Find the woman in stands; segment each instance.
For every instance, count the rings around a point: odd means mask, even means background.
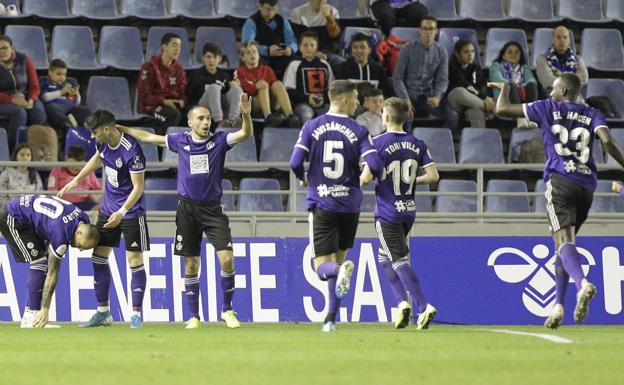
[[[44,104],[39,100],[40,88],[36,71],[31,59],[27,55],[15,51],[11,40],[8,36],[0,35],[0,116],[8,122],[5,126],[7,130],[9,147],[14,145],[18,127],[35,124],[41,125],[47,122]]]
[[[38,191],[43,190],[42,180],[37,171],[33,167],[21,166],[16,167],[6,167],[0,174],[0,190],[21,190]],[[12,161],[29,162],[32,160],[32,152],[27,143],[21,143],[14,150],[11,159]],[[7,194],[0,194],[0,208],[4,206],[11,197]]]

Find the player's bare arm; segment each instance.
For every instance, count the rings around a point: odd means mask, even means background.
[[[133,186],[132,190],[122,207],[117,211],[112,214],[109,218],[107,222],[103,227],[106,228],[114,228],[118,226],[126,213],[136,204],[143,194],[144,190],[144,171],[139,173],[132,173],[130,174]]]
[[[62,197],[66,193],[70,191],[76,187],[80,180],[89,175],[101,166],[102,162],[100,158],[100,154],[98,150],[91,158],[77,175],[66,185],[57,193],[57,197]]]
[[[512,104],[509,99],[509,95],[510,87],[508,83],[488,82],[488,87],[499,88],[501,91],[496,104],[496,115],[508,117],[524,117],[524,113],[522,108],[522,104]]]
[[[253,135],[253,125],[251,117],[252,103],[252,97],[244,93],[240,97],[239,106],[243,121],[241,129],[233,133],[235,139],[237,143],[239,143],[245,140]]]
[[[596,130],[596,134],[602,142],[604,148],[610,156],[611,156],[624,168],[624,154],[618,144],[614,141],[606,127],[602,126]]]
[[[366,185],[372,181],[374,177],[374,176],[368,165],[365,162],[361,173],[359,178],[360,180],[360,185],[361,187]]]
[[[166,137],[162,135],[158,135],[150,133],[149,132],[117,124],[116,127],[121,131],[127,134],[144,143],[153,144],[162,147],[166,147]]]
[[[48,322],[48,315],[52,297],[55,290],[58,279],[58,274],[60,267],[61,260],[55,256],[55,254],[51,248],[50,250],[48,261],[48,270],[43,289],[42,296],[41,309],[37,314],[33,323],[33,326],[39,328],[44,327]]]
[[[417,177],[416,180],[416,184],[431,184],[436,183],[439,179],[439,174],[437,168],[434,164],[430,165],[430,166],[423,168],[425,174]]]

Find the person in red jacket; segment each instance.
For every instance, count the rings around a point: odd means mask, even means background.
[[[44,105],[39,99],[40,89],[37,73],[31,60],[27,55],[15,51],[11,40],[8,36],[0,35],[0,118],[8,122],[4,126],[7,130],[9,147],[14,147],[18,127],[36,124],[40,125],[46,124],[47,118]]]
[[[138,90],[141,112],[152,115],[155,119],[154,129],[158,135],[164,135],[168,126],[177,126],[179,123],[188,101],[186,95],[187,79],[185,71],[177,59],[181,53],[182,39],[175,33],[165,33],[161,40],[161,54],[153,57],[142,65],[138,85]]]

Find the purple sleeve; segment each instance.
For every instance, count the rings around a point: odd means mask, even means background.
[[[594,116],[592,120],[592,131],[595,133],[598,127],[599,127],[603,126],[608,128],[608,124],[606,119],[604,115],[599,111],[595,110]]]
[[[434,160],[432,159],[428,149],[426,145],[423,142],[421,145],[421,156],[420,163],[421,167],[426,167],[435,164]]]
[[[624,197],[624,188],[620,190],[618,194],[619,194],[619,195]]]
[[[70,242],[65,233],[63,226],[56,226],[53,230],[50,235],[50,247],[55,255],[58,259],[62,259],[67,249]]]
[[[167,134],[166,137],[166,143],[167,149],[168,149],[173,152],[177,153],[179,148],[179,144],[181,137],[184,134],[176,133],[174,134]]]
[[[536,102],[526,103],[522,104],[523,111],[526,118],[533,122],[539,122],[540,120],[541,113],[540,108],[544,103],[541,101],[534,101]]]
[[[135,146],[136,150],[129,160],[128,164],[128,168],[130,173],[137,173],[144,172],[146,168],[146,160],[142,150],[138,144]]]
[[[303,164],[308,155],[310,151],[310,138],[309,133],[307,127],[309,126],[305,123],[300,132],[299,137],[293,151],[290,161],[290,166],[293,171],[298,179],[303,180],[305,179],[304,172],[304,166]]]
[[[360,138],[360,148],[361,156],[363,160],[369,167],[374,175],[379,179],[383,176],[384,166],[383,162],[379,156],[377,150],[373,147],[371,136],[367,133]]]

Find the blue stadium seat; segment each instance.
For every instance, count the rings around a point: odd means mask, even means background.
[[[458,196],[440,195],[437,197],[436,208],[436,212],[477,212],[477,196]],[[447,192],[464,192],[477,193],[477,185],[475,181],[462,180],[444,179],[439,182],[438,187],[438,193]]]
[[[171,19],[175,18],[175,15],[170,15],[167,10],[166,0],[121,0],[121,14],[125,16],[132,16],[140,19],[153,20],[158,20]]]
[[[170,14],[173,15],[184,16],[185,18],[196,19],[210,19],[217,18],[213,1],[205,0],[170,0]]]
[[[474,29],[462,28],[441,28],[439,33],[438,42],[445,47],[450,57],[454,54],[454,45],[458,40],[463,39],[471,41],[475,51],[475,63],[481,65],[481,60],[480,55],[479,44],[476,31]]]
[[[527,22],[540,23],[548,23],[562,20],[554,15],[554,9],[552,0],[509,0],[509,11],[508,13],[509,17],[519,19]]]
[[[117,11],[116,0],[72,0],[72,13],[78,16],[82,16],[89,19],[98,20],[113,20],[122,18]]]
[[[543,194],[538,196],[534,196],[533,205],[533,212],[537,212],[546,213],[546,200],[544,195],[545,189],[545,184],[543,179],[539,179],[535,185],[534,192],[538,192]]]
[[[226,168],[233,171],[245,172],[249,172],[249,169],[233,167],[229,167],[227,164],[231,162],[239,162],[258,163],[258,157],[257,150],[254,138],[251,137],[241,143],[236,144],[232,149],[227,152],[225,160],[226,162]],[[225,129],[218,129],[221,131],[233,132],[237,129]]]
[[[357,20],[366,19],[370,17],[367,9],[364,10],[364,13],[361,12],[358,6],[358,0],[342,0],[330,2],[338,11],[341,20]]]
[[[412,132],[413,136],[425,142],[433,159],[437,163],[456,163],[456,159],[451,130],[447,128],[440,128],[436,127],[432,128],[424,127],[415,127]]]
[[[224,16],[229,16],[240,19],[246,19],[257,11],[258,11],[258,2],[254,1],[244,0],[232,0],[224,1],[222,0],[217,2],[217,14]],[[284,15],[285,17],[289,17],[289,15]]]
[[[490,28],[487,32],[486,37],[485,48],[484,67],[489,67],[493,61],[497,58],[499,52],[506,43],[512,41],[518,42],[524,51],[525,58],[528,63],[529,57],[529,53],[526,34],[523,29],[503,28]]]
[[[455,21],[463,19],[462,17],[458,16],[455,4],[455,0],[420,0],[421,3],[426,6],[430,14],[434,16],[440,21]]]
[[[465,127],[461,133],[458,157],[458,163],[504,163],[502,140],[500,133],[497,129],[483,128],[477,128]]]
[[[612,181],[608,180],[599,180],[595,192],[610,193],[610,196],[598,196],[594,195],[593,202],[589,213],[613,213],[624,212],[624,199],[620,196],[618,194],[612,193]]]
[[[22,8],[22,13],[26,15],[30,15],[46,19],[61,19],[65,20],[77,17],[70,13],[69,4],[69,0],[23,0]]]
[[[289,162],[294,146],[298,139],[300,130],[297,128],[279,128],[265,127],[262,134],[262,138],[259,159],[260,162]],[[288,172],[289,167],[277,169]]]
[[[608,0],[605,9],[605,15],[607,19],[619,21],[620,23],[624,22],[624,0]]]
[[[105,26],[101,28],[99,48],[99,60],[101,64],[120,70],[131,71],[138,71],[143,63],[144,58],[140,32],[137,27],[123,26]]]
[[[226,179],[222,179],[221,185],[223,193],[221,200],[222,205],[224,211],[234,211],[235,206],[234,203],[234,195],[224,193],[227,191],[232,191],[233,189],[231,181]]]
[[[529,212],[529,201],[527,196],[506,196],[495,195],[491,196],[486,196],[484,208],[486,212]],[[527,187],[524,181],[492,179],[488,181],[486,191],[490,193],[505,192],[517,192],[526,193],[528,192]]]
[[[161,52],[161,40],[163,35],[168,32],[174,33],[181,37],[182,45],[179,60],[185,70],[200,67],[193,63],[190,51],[190,45],[187,30],[182,27],[165,27],[155,26],[149,28],[147,40],[146,60],[150,60],[152,56],[159,55]]]
[[[521,145],[523,141],[530,140],[538,137],[541,141],[541,130],[537,128],[533,129],[519,128],[513,128],[511,134],[509,144],[509,148],[507,160],[508,163],[517,162],[518,158],[520,155]]]
[[[375,36],[376,42],[378,43],[382,41],[383,35],[380,29],[374,28],[356,27],[350,26],[345,28],[344,27],[341,46],[342,47],[341,51],[344,56],[349,56],[349,49],[351,41],[352,36],[360,32],[369,33]],[[373,54],[375,51],[374,46],[373,48]]]
[[[621,34],[618,29],[586,28],[582,31],[581,40],[581,54],[588,68],[603,71],[624,71],[624,51]]]
[[[68,129],[65,134],[65,143],[64,148],[66,157],[70,147],[75,145],[82,147],[86,149],[86,154],[84,158],[89,159],[95,154],[96,150],[96,146],[95,139],[91,138],[91,132],[85,128],[81,127],[74,127]]]
[[[613,139],[620,147],[624,146],[624,128],[615,128],[610,130],[610,134]],[[608,154],[605,155],[605,156],[607,160],[607,164],[611,164],[616,165],[617,163],[613,157],[612,157]],[[598,138],[594,138],[595,141],[599,140]]]
[[[0,161],[9,161],[10,159],[10,154],[6,129],[2,127],[0,127]]]
[[[149,211],[176,211],[179,199],[177,194],[155,194],[145,193],[145,199],[146,209]],[[176,191],[177,183],[175,178],[145,178],[145,191],[160,190],[171,190]]]
[[[532,45],[530,65],[535,68],[537,58],[539,55],[545,53],[548,48],[552,45],[552,40],[553,28],[537,28],[533,34],[533,40]],[[569,28],[570,43],[570,47],[572,52],[576,53],[576,45],[574,39],[573,31]]]
[[[371,213],[374,212],[376,200],[375,192],[375,183],[370,183],[362,188],[363,197],[361,207],[361,212]],[[367,194],[364,192],[372,192],[372,194]]]
[[[203,46],[208,42],[213,42],[218,44],[223,54],[223,60],[220,66],[227,69],[234,69],[238,67],[239,63],[239,53],[237,48],[235,32],[233,28],[227,27],[202,26],[197,28],[195,35],[194,56],[196,63],[202,63],[202,54]]]
[[[157,146],[154,144],[139,142],[145,156],[148,168],[147,171],[154,172],[165,171],[169,169],[166,167],[157,167],[160,162]],[[135,127],[135,128],[154,134],[155,130],[150,127]]]
[[[603,13],[601,0],[559,0],[558,15],[559,17],[577,22],[586,23],[606,23],[608,20],[604,18]]]
[[[307,212],[307,187],[302,187],[298,181],[295,184],[295,189],[298,193],[296,195],[295,202],[295,207],[293,208],[291,201],[289,196],[289,211],[296,212]],[[299,193],[300,192],[304,193]]]
[[[161,161],[164,162],[178,162],[178,154],[164,147],[162,154]],[[172,126],[167,128],[166,133],[167,134],[181,133],[190,131],[190,128],[186,127]],[[178,167],[173,167],[176,168]]]
[[[283,211],[282,200],[281,195],[273,194],[263,194],[241,193],[239,196],[239,204],[238,211],[264,211],[279,212]],[[240,182],[239,189],[241,192],[249,190],[280,190],[279,182],[275,179],[271,178],[242,178]]]
[[[422,196],[416,195],[415,200],[417,213],[420,212],[432,212],[433,208],[431,196]],[[430,190],[429,185],[419,184],[415,186],[417,192],[429,192]]]
[[[101,70],[107,67],[97,64],[94,42],[91,28],[87,26],[77,26],[57,25],[53,28],[50,52],[50,58],[59,58],[65,61],[70,70]]]
[[[609,121],[617,122],[621,123],[624,119],[624,81],[620,79],[600,79],[590,78],[587,87],[586,97],[588,98],[592,96],[607,96],[613,106],[615,114],[615,118],[609,118]],[[624,142],[620,143],[624,144]]]
[[[46,46],[45,35],[43,28],[39,26],[13,25],[8,25],[5,29],[5,35],[9,36],[12,39],[13,45],[17,51],[27,54],[32,60],[34,65],[37,70],[47,70],[49,66],[48,58],[48,54]]]
[[[122,77],[92,76],[89,80],[86,99],[86,105],[93,111],[100,109],[104,109],[113,113],[118,120],[134,120],[138,118],[132,113],[129,87],[127,79]]]
[[[504,11],[503,0],[462,0],[460,3],[460,7],[459,16],[481,22],[488,22],[503,21],[508,19]]]
[[[412,27],[393,27],[390,31],[390,35],[393,35],[403,40],[410,41],[414,41],[419,40],[420,36],[419,29]]]

